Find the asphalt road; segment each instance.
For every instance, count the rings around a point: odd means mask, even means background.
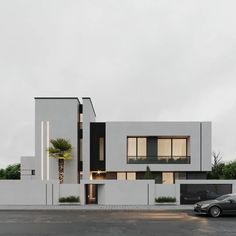
[[[63,235],[72,236],[72,235],[91,236],[109,235],[114,236],[127,236],[151,235],[172,236],[188,236],[211,235],[218,236],[236,235],[236,216],[227,216],[216,219],[205,216],[200,216],[196,215],[191,211],[104,211],[58,210],[22,211],[15,211],[0,211],[0,235],[21,236],[40,236],[44,235],[51,236],[59,236]]]

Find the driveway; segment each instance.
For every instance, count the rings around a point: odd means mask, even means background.
[[[6,211],[2,210],[0,213],[0,235],[21,236],[40,236],[44,235],[51,236],[58,236],[65,235],[70,236],[74,235],[89,236],[108,235],[117,236],[119,235],[126,236],[151,235],[178,236],[220,235],[218,236],[236,235],[236,228],[235,224],[236,220],[236,216],[232,216],[222,217],[215,219],[204,216],[197,216],[191,211],[181,211],[177,210],[173,211],[141,211],[137,210],[133,211],[130,210],[116,211],[89,210],[91,211],[81,210],[37,210],[14,211],[16,210]]]

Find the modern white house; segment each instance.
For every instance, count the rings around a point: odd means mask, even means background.
[[[109,122],[96,122],[96,114],[91,99],[87,97],[82,98],[82,102],[76,97],[35,97],[35,156],[21,158],[21,182],[22,186],[26,183],[39,192],[46,196],[42,201],[46,204],[57,204],[59,196],[78,195],[82,204],[132,204],[151,205],[155,204],[155,198],[162,197],[175,197],[178,204],[184,204],[191,200],[191,191],[199,188],[199,192],[205,186],[205,191],[212,191],[222,193],[232,192],[236,188],[236,184],[223,182],[220,183],[206,180],[207,171],[211,171],[211,122]],[[60,185],[58,181],[58,160],[50,157],[47,150],[50,145],[50,140],[60,138],[69,140],[73,147],[72,160],[65,161],[64,184]],[[145,173],[148,167],[151,172],[152,179],[145,179]],[[42,187],[33,187],[36,183]],[[40,199],[36,204],[41,204]]]

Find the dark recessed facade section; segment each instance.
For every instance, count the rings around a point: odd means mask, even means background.
[[[79,113],[83,113],[83,105],[81,104],[79,104]]]
[[[106,131],[106,127],[105,123],[101,122],[98,122],[94,123],[90,123],[90,171],[105,171],[105,159],[106,161],[105,152],[105,147],[106,139],[105,135]]]
[[[207,172],[187,172],[187,179],[194,179],[192,180],[197,179],[207,179]]]

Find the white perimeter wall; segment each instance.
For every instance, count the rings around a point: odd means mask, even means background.
[[[125,181],[119,180],[99,180],[87,181],[83,180],[81,186],[81,204],[85,204],[85,184],[98,184],[98,204],[115,205],[153,205],[155,200],[155,185],[154,180],[139,180],[131,181],[123,180]]]
[[[155,204],[155,198],[162,197],[176,197],[177,204],[180,204],[180,184],[232,184],[232,192],[236,194],[236,180],[180,180],[176,181],[176,184],[154,184],[153,180],[120,181],[116,180],[108,180],[84,181],[80,184],[67,184],[59,185],[58,182],[51,182],[32,180],[27,181],[15,180],[0,180],[0,205],[57,205],[58,203],[59,197],[66,197],[71,195],[76,196],[80,196],[81,204],[85,204],[85,184],[98,184],[98,204],[109,205],[151,205]]]
[[[176,185],[174,184],[155,184],[155,198],[164,197],[176,197]]]
[[[58,202],[58,184],[56,183],[52,183],[40,181],[28,180],[30,181],[12,180],[1,180],[0,183],[0,188],[1,192],[0,197],[0,205],[50,205],[54,204]]]
[[[59,187],[59,197],[77,196],[80,196],[80,185],[78,184],[60,184]]]

